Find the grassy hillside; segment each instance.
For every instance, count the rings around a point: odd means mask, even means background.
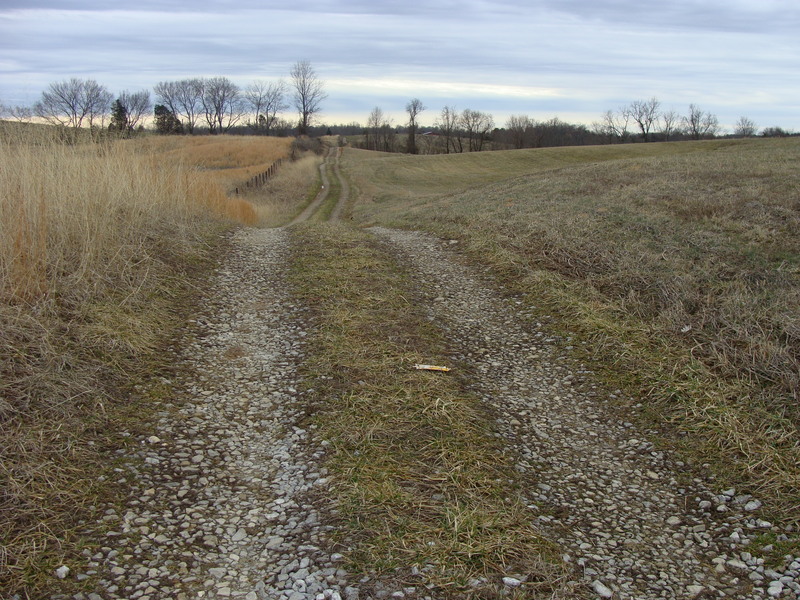
[[[588,362],[615,387],[622,387],[647,400],[645,417],[666,431],[664,442],[681,448],[693,462],[711,463],[723,478],[772,502],[784,519],[800,521],[800,409],[800,171],[800,139],[777,140],[722,140],[705,142],[546,149],[440,156],[395,156],[348,150],[342,162],[359,196],[353,215],[357,222],[426,229],[460,241],[467,255],[492,267],[507,287],[523,296],[545,316],[553,316],[553,326],[589,343],[575,357]]]
[[[123,142],[132,145],[136,152],[151,157],[158,163],[184,164],[206,175],[229,192],[255,175],[265,171],[276,161],[288,157],[293,138],[284,138],[257,136],[251,137],[220,135],[218,136],[151,136]]]

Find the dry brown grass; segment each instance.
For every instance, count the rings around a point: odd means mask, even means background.
[[[292,152],[292,138],[225,136],[200,137],[168,136],[141,138],[128,142],[136,153],[150,158],[155,163],[181,164],[195,173],[194,178],[208,189],[219,188],[229,211],[238,206],[237,220],[250,224],[258,223],[264,226],[287,225],[319,187],[318,167],[322,159],[309,152],[295,161],[284,160],[276,175],[264,185],[256,188],[244,188],[243,184],[252,177],[267,170],[275,161],[288,158]]]
[[[282,226],[291,222],[314,197],[319,189],[320,184],[319,167],[323,159],[318,156],[310,154],[293,162],[284,161],[276,175],[260,187],[248,190],[244,197],[255,207],[260,223],[265,226],[272,227]]]
[[[91,287],[90,281],[106,280],[127,271],[127,267],[149,238],[158,238],[164,226],[190,229],[195,219],[210,212],[224,218],[252,221],[255,213],[241,201],[229,200],[217,185],[207,177],[199,176],[185,163],[159,159],[155,167],[149,157],[132,154],[127,143],[66,145],[38,136],[35,140],[2,138],[0,149],[2,203],[0,207],[0,271],[3,275],[1,294],[3,298],[34,299],[51,291]]]
[[[347,152],[349,173],[362,194],[353,214],[362,221],[428,229],[445,236],[465,239],[473,257],[492,265],[508,286],[525,295],[543,312],[559,314],[561,326],[591,339],[594,366],[613,382],[649,400],[656,421],[673,423],[669,429],[696,461],[713,463],[725,479],[770,500],[774,516],[800,521],[800,396],[800,208],[799,139],[781,140],[749,140],[502,152],[465,157],[377,157]]]
[[[113,485],[100,479],[114,464],[109,460],[123,430],[132,431],[153,406],[133,403],[129,386],[163,369],[168,359],[158,351],[181,322],[180,305],[187,300],[193,273],[202,274],[210,262],[206,250],[221,241],[215,233],[235,223],[255,221],[255,213],[249,202],[228,199],[220,185],[185,163],[154,158],[130,141],[65,143],[53,128],[22,128],[0,123],[0,416],[0,590],[33,598],[47,596],[53,569],[64,561],[75,561],[81,537],[74,532],[80,518],[92,519],[92,506],[113,492]]]
[[[158,163],[182,164],[195,169],[208,172],[214,182],[222,186],[225,192],[229,193],[255,175],[265,171],[277,160],[288,157],[293,138],[285,138],[254,136],[237,136],[222,135],[197,137],[187,136],[153,136],[131,140],[127,143],[135,147],[137,152],[152,157]]]

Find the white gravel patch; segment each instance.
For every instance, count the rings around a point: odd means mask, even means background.
[[[166,403],[150,434],[139,440],[134,452],[121,452],[119,472],[134,475],[134,485],[122,511],[109,508],[105,517],[113,528],[99,552],[87,552],[87,564],[78,569],[78,577],[97,584],[95,591],[74,596],[75,600],[116,599],[143,600],[236,598],[246,600],[289,600],[357,598],[357,590],[347,587],[346,573],[341,568],[341,556],[332,556],[326,549],[327,527],[314,499],[325,495],[328,473],[320,465],[326,444],[301,427],[306,408],[304,396],[298,391],[297,365],[303,356],[306,331],[302,309],[288,296],[285,276],[290,241],[285,230],[240,230],[233,238],[233,251],[217,274],[207,312],[196,319],[196,337],[187,339],[177,359],[183,363],[180,380],[171,382],[175,393],[174,401]]]

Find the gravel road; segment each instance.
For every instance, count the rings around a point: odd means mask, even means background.
[[[151,431],[119,454],[118,476],[129,478],[131,490],[122,507],[108,507],[104,521],[109,530],[98,551],[86,551],[86,563],[63,575],[85,581],[87,592],[68,597],[77,600],[122,599],[141,600],[213,598],[319,600],[371,598],[357,589],[358,573],[351,577],[341,568],[342,558],[325,543],[332,522],[325,496],[331,482],[322,464],[327,444],[301,425],[307,409],[295,369],[303,359],[308,326],[304,311],[286,292],[285,276],[290,250],[290,230],[246,230],[234,234],[231,252],[216,275],[203,316],[198,316],[176,358],[182,367]],[[800,557],[788,557],[777,565],[766,565],[747,551],[751,539],[768,532],[779,541],[785,532],[760,519],[758,499],[713,487],[713,482],[683,477],[684,466],[648,443],[648,432],[639,430],[607,402],[610,394],[593,382],[593,375],[561,353],[568,340],[556,340],[518,302],[504,297],[458,260],[457,243],[437,240],[421,233],[373,229],[414,272],[420,300],[429,308],[429,318],[443,327],[454,348],[453,362],[475,375],[471,387],[497,415],[497,426],[522,471],[534,472],[539,485],[524,494],[538,514],[537,525],[563,548],[563,559],[571,566],[582,597],[631,599],[692,598],[800,598]],[[380,597],[402,597],[386,589]]]
[[[342,556],[324,551],[327,528],[317,506],[327,487],[326,470],[319,465],[326,446],[299,425],[306,411],[303,395],[297,391],[296,364],[302,359],[306,332],[303,310],[287,297],[284,273],[290,248],[286,230],[249,230],[235,234],[233,251],[218,274],[205,313],[194,321],[196,337],[179,350],[185,376],[173,382],[174,400],[165,403],[151,434],[138,441],[138,451],[121,455],[120,474],[132,475],[132,490],[122,511],[109,507],[105,519],[113,528],[99,553],[87,552],[88,566],[68,575],[96,583],[96,591],[73,598],[146,600],[210,598],[242,598],[247,600],[356,598],[357,591],[346,586],[345,572],[338,567]]]
[[[519,301],[505,300],[457,261],[451,249],[457,244],[443,243],[421,233],[374,228],[375,233],[389,242],[416,274],[422,300],[430,309],[430,320],[443,325],[453,346],[463,349],[452,357],[477,374],[473,389],[498,414],[498,427],[519,458],[517,469],[536,473],[540,484],[526,493],[532,505],[543,509],[538,524],[564,547],[564,560],[573,564],[590,597],[629,599],[698,598],[800,598],[800,557],[788,557],[771,570],[747,551],[748,542],[764,532],[780,537],[786,533],[758,517],[759,501],[731,490],[715,490],[711,482],[679,476],[686,466],[653,448],[646,431],[640,431],[609,406],[607,393],[593,383],[591,374],[561,354],[568,342],[549,337],[544,327],[527,316]]]

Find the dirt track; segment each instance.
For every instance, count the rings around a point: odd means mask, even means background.
[[[188,363],[183,379],[170,383],[177,391],[135,453],[120,457],[132,479],[126,510],[106,513],[112,530],[75,573],[86,577],[92,591],[71,596],[77,600],[107,598],[156,599],[224,598],[306,600],[445,597],[423,586],[358,589],[363,574],[342,570],[343,557],[326,543],[335,508],[323,500],[335,484],[323,466],[327,443],[300,426],[299,418],[308,408],[299,384],[297,367],[304,357],[306,336],[313,335],[304,316],[307,308],[295,304],[284,290],[293,235],[290,229],[245,230],[234,236],[233,251],[218,273],[211,302],[196,320],[195,341],[187,341],[179,359]],[[687,598],[800,598],[800,557],[789,557],[771,568],[747,550],[751,541],[766,534],[778,539],[785,533],[759,517],[759,500],[715,487],[713,479],[686,478],[686,466],[648,441],[650,432],[637,429],[621,410],[638,411],[638,401],[604,390],[589,371],[567,358],[570,341],[555,337],[516,300],[506,298],[494,283],[462,261],[457,245],[416,232],[376,229],[371,232],[392,247],[396,260],[412,269],[417,294],[453,348],[452,360],[475,375],[469,386],[496,417],[496,432],[516,460],[517,471],[534,475],[537,483],[523,491],[533,524],[559,546],[569,579],[560,582],[554,598],[682,599]],[[329,172],[337,179],[341,195],[329,219],[340,219],[349,195],[338,165],[340,150],[332,147],[320,168],[323,189],[294,223],[311,220],[324,204],[331,187]],[[525,574],[514,574],[501,596],[525,598]]]
[[[293,225],[313,219],[324,204],[331,190],[331,182],[329,176],[329,167],[336,181],[339,192],[339,197],[336,204],[332,210],[328,220],[333,221],[339,220],[348,201],[349,189],[346,181],[341,175],[339,168],[339,158],[341,154],[341,147],[331,147],[328,152],[323,162],[320,166],[320,172],[322,187],[314,199],[290,224]]]

